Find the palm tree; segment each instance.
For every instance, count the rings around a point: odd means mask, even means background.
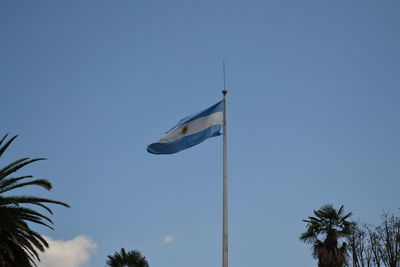
[[[347,237],[351,234],[356,224],[347,220],[352,214],[351,212],[345,215],[343,205],[337,211],[330,203],[322,206],[319,210],[314,210],[315,217],[308,217],[308,219],[303,221],[307,223],[307,231],[300,235],[300,240],[313,245],[313,257],[318,260],[318,267],[341,267],[345,265],[347,257],[346,243],[344,241],[339,249],[337,246],[339,239]],[[323,237],[323,241],[318,239],[320,236]]]
[[[124,248],[121,248],[121,249],[120,253],[116,252],[112,256],[108,255],[107,265],[111,267],[149,267],[149,265],[145,257],[141,255],[140,251],[135,250],[126,252]]]
[[[37,161],[46,160],[43,158],[22,158],[11,163],[0,169],[0,267],[27,267],[36,266],[35,261],[40,261],[38,251],[43,252],[49,245],[42,236],[30,228],[29,223],[39,224],[52,229],[52,220],[41,213],[31,208],[31,205],[41,207],[51,214],[51,209],[46,205],[49,203],[70,207],[65,203],[48,199],[30,196],[13,195],[12,190],[29,186],[38,186],[48,190],[52,188],[51,184],[48,180],[42,179],[36,179],[29,175],[25,176],[12,176],[19,170],[25,166]],[[0,158],[17,136],[12,137],[5,143],[8,133],[0,141]]]

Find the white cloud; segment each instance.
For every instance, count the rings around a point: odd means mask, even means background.
[[[166,235],[163,239],[163,243],[166,244],[172,243],[174,241],[174,237],[171,235]]]
[[[51,237],[43,236],[49,244],[49,248],[45,250],[45,252],[40,254],[40,262],[38,263],[38,267],[80,267],[87,266],[88,263],[92,254],[95,253],[97,245],[91,240],[87,236],[81,235],[77,236],[71,240],[53,240]]]

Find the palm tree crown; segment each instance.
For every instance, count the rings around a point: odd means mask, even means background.
[[[356,224],[347,220],[353,213],[344,214],[344,207],[342,206],[337,210],[330,204],[326,204],[318,210],[314,210],[314,217],[308,217],[308,219],[303,221],[307,223],[307,231],[300,235],[300,240],[313,245],[313,254],[314,258],[318,259],[318,267],[342,267],[346,262],[347,248],[344,242],[340,248],[337,247],[339,239],[347,237],[351,234]],[[319,240],[318,237],[322,237],[323,241]]]
[[[126,252],[124,248],[121,248],[120,254],[119,252],[115,252],[112,256],[110,255],[108,256],[107,265],[111,267],[149,267],[149,265],[145,257],[141,255],[140,251],[135,250]]]
[[[29,175],[25,176],[12,176],[19,170],[25,166],[37,161],[46,160],[43,158],[22,158],[11,163],[0,169],[0,267],[27,267],[36,266],[35,260],[40,260],[37,250],[43,252],[49,245],[42,236],[30,228],[28,223],[33,223],[45,226],[52,229],[53,222],[50,218],[35,210],[29,207],[29,205],[39,206],[51,214],[51,210],[46,204],[51,203],[69,207],[68,204],[62,202],[39,197],[12,195],[11,191],[15,189],[33,185],[41,187],[49,191],[52,187],[48,180],[42,179],[36,179]],[[7,134],[0,141],[0,158],[17,136],[12,137],[6,142]]]

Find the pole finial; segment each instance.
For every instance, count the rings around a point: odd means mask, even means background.
[[[226,95],[228,91],[224,88],[222,91],[222,94],[225,96]]]

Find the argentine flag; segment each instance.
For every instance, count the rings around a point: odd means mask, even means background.
[[[174,127],[166,133],[166,135],[156,142],[148,145],[147,150],[149,153],[156,154],[173,154],[198,144],[210,137],[221,135],[221,130],[223,123],[223,111],[224,99],[216,104],[206,109],[183,119]]]

